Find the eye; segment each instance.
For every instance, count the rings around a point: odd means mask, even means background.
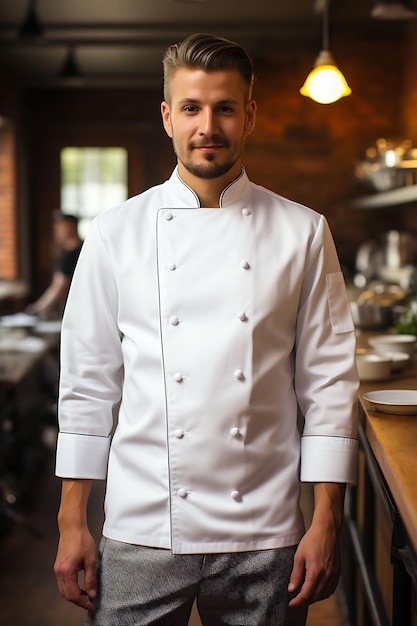
[[[234,113],[234,108],[228,105],[223,105],[217,110],[222,114],[230,114]]]
[[[193,105],[188,105],[184,107],[183,110],[186,113],[196,113],[198,110],[197,106]]]

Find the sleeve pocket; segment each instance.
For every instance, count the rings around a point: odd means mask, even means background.
[[[342,272],[336,272],[326,276],[327,289],[329,308],[332,326],[334,333],[341,333],[353,331],[354,327],[349,303],[345,286],[344,278]]]

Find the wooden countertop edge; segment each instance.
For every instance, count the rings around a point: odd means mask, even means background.
[[[365,432],[371,448],[389,488],[414,549],[417,554],[417,490],[415,486],[417,482],[417,472],[413,474],[414,483],[405,481],[401,471],[400,460],[403,468],[407,458],[406,452],[399,459],[394,449],[388,449],[384,443],[387,434],[384,430],[392,431],[394,427],[400,427],[409,422],[414,425],[417,432],[417,416],[406,416],[405,420],[398,420],[399,416],[376,413],[370,410],[366,401],[360,395],[360,402],[365,415]],[[417,458],[414,447],[410,452],[413,460]],[[381,424],[381,430],[377,426]]]

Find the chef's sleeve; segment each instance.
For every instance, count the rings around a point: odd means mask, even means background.
[[[344,281],[332,236],[326,220],[322,217],[306,258],[305,270],[297,319],[295,357],[295,388],[299,406],[304,417],[304,426],[301,442],[301,480],[311,482],[334,482],[352,484],[356,482],[357,458],[357,409],[358,379],[355,361],[356,337]]]
[[[100,234],[97,221],[93,221],[83,246],[73,278],[62,322],[60,387],[58,408],[59,428],[57,448],[56,472],[59,477],[105,479],[107,471],[107,464],[114,418],[120,400],[123,375],[123,364],[121,346],[121,334],[117,325],[118,302],[115,274],[105,245]]]

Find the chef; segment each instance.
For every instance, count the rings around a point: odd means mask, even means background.
[[[253,65],[243,47],[217,36],[197,34],[168,49],[164,57],[165,99],[160,110],[179,162],[168,181],[97,216],[85,241],[70,290],[63,322],[57,475],[63,478],[59,523],[61,535],[55,568],[61,595],[89,611],[90,624],[186,624],[195,597],[203,624],[286,625],[292,614],[304,614],[306,606],[333,593],[339,576],[339,545],[345,484],[355,483],[357,377],[354,363],[355,335],[341,270],[325,217],[250,182],[241,162],[244,142],[255,126],[256,104],[252,99]],[[91,481],[107,479],[104,525],[96,575],[96,547],[87,527],[86,510]],[[315,483],[315,510],[310,528],[305,532],[299,504],[300,480]],[[305,419],[301,438],[297,425],[297,408]],[[84,570],[84,591],[78,583],[78,572]]]

